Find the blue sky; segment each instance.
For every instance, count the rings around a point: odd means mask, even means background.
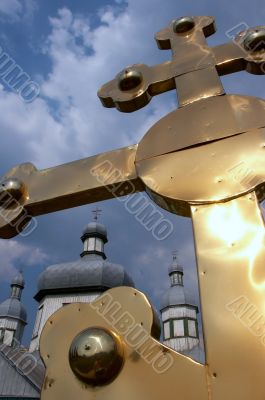
[[[153,123],[176,107],[175,92],[158,96],[145,108],[131,114],[122,114],[116,110],[103,108],[97,97],[98,88],[113,77],[127,65],[137,63],[154,64],[170,58],[170,52],[158,50],[153,39],[155,32],[165,27],[170,20],[183,15],[215,15],[218,32],[208,41],[212,45],[227,41],[226,32],[241,23],[253,26],[265,24],[265,5],[261,0],[245,1],[222,1],[198,0],[194,1],[150,0],[107,1],[55,0],[0,0],[0,45],[30,77],[40,85],[40,96],[30,103],[26,103],[0,80],[0,127],[1,135],[0,158],[0,173],[3,174],[18,163],[31,161],[40,169],[102,152],[136,143]],[[96,204],[103,210],[102,221],[108,229],[109,241],[106,252],[110,260],[123,264],[134,279],[138,288],[146,292],[158,308],[162,292],[168,287],[167,270],[173,250],[179,249],[179,258],[184,267],[187,286],[197,296],[196,277],[191,220],[160,211],[174,224],[174,230],[166,240],[158,241],[126,209],[123,202],[112,200]],[[0,302],[9,294],[9,282],[16,269],[23,269],[27,285],[24,294],[23,300],[29,311],[29,323],[25,337],[26,344],[30,338],[37,305],[32,298],[36,291],[37,277],[44,268],[53,263],[73,260],[78,258],[82,248],[79,238],[84,225],[91,220],[91,210],[95,207],[90,205],[45,216],[39,217],[37,229],[28,237],[17,237],[8,241],[0,240]],[[249,75],[245,72],[222,78],[226,91],[233,93],[241,93],[264,97],[264,78]]]

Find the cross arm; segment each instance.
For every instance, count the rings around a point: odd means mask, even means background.
[[[238,34],[233,41],[211,48],[215,57],[216,67],[219,75],[224,75],[245,70],[250,73],[255,74],[265,74],[265,26],[257,26],[257,27],[249,29]]]
[[[119,111],[126,112],[132,112],[143,107],[150,102],[151,97],[176,88],[175,78],[194,70],[200,70],[211,64],[213,58],[205,42],[205,36],[208,36],[215,32],[214,17],[199,17],[191,18],[192,25],[188,36],[176,32],[176,24],[177,20],[172,21],[169,26],[157,33],[155,38],[158,46],[161,50],[171,49],[173,54],[173,59],[164,63],[153,66],[148,66],[144,64],[135,64],[128,67],[122,71],[112,80],[102,86],[98,91],[98,95],[102,103],[106,107],[116,107]],[[192,53],[192,60],[190,56]]]
[[[144,64],[135,64],[124,69],[114,79],[102,86],[98,93],[99,98],[105,107],[114,107],[123,112],[132,112],[141,108],[148,104],[153,96],[174,89],[178,92],[179,105],[183,106],[201,98],[225,94],[219,76],[244,70],[254,74],[265,74],[265,27],[259,26],[239,33],[232,42],[214,47],[209,47],[205,39],[216,31],[213,17],[203,16],[199,17],[183,17],[173,21],[165,28],[156,34],[156,39],[158,47],[163,50],[172,49],[172,60],[153,66],[148,66]]]
[[[126,112],[132,112],[143,107],[149,103],[152,97],[161,93],[171,90],[175,88],[174,73],[174,64],[170,61],[154,66],[148,66],[144,64],[136,64],[129,66],[119,73],[116,78],[105,84],[98,90],[98,95],[103,105],[108,108],[116,107],[119,111]]]
[[[51,168],[38,171],[33,164],[29,163],[19,165],[10,170],[2,179],[0,185],[0,238],[10,238],[21,232],[33,217],[40,215],[73,207],[122,196],[143,190],[135,169],[134,163],[137,146],[132,146],[90,157]]]

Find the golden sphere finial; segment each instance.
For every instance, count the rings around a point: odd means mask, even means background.
[[[96,327],[92,327],[83,331],[74,338],[69,351],[69,362],[72,370],[78,379],[92,386],[99,386],[108,384],[116,378],[122,368],[124,360],[124,354],[123,345],[119,337],[115,333],[103,328]]]

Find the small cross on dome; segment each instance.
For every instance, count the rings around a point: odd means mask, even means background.
[[[93,217],[95,221],[97,221],[99,216],[101,215],[102,211],[101,209],[97,208],[94,210],[92,210],[92,212],[94,215]]]

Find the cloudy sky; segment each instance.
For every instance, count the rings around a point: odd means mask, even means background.
[[[126,66],[135,63],[155,64],[170,58],[170,52],[157,50],[153,34],[167,25],[170,20],[183,15],[215,15],[218,31],[208,42],[212,45],[228,41],[227,33],[240,24],[252,26],[265,24],[265,6],[262,0],[245,1],[177,0],[96,0],[0,0],[0,51],[5,53],[40,86],[40,95],[31,102],[26,102],[0,77],[0,171],[1,175],[17,164],[30,161],[40,169],[136,143],[153,123],[177,106],[175,94],[171,93],[158,96],[145,108],[131,114],[123,114],[114,109],[104,109],[96,95],[98,88],[113,77]],[[162,214],[173,223],[174,229],[166,240],[157,240],[126,208],[123,202],[112,200],[96,204],[104,211],[101,220],[108,228],[109,240],[106,250],[109,260],[123,264],[133,277],[138,288],[148,294],[157,308],[163,292],[169,285],[167,270],[173,250],[179,250],[179,258],[185,269],[185,280],[187,288],[197,297],[196,274],[191,224],[189,219],[178,217],[161,210]],[[37,277],[44,268],[53,263],[73,260],[79,257],[82,247],[79,237],[84,226],[91,220],[93,204],[37,218],[38,226],[30,236],[0,241],[0,302],[9,294],[9,282],[16,269],[23,269],[27,285],[24,294],[23,300],[29,311],[29,323],[25,337],[25,343],[29,342],[37,305],[32,298],[36,291]],[[265,97],[263,78],[241,73],[221,79],[227,92],[248,94]]]

